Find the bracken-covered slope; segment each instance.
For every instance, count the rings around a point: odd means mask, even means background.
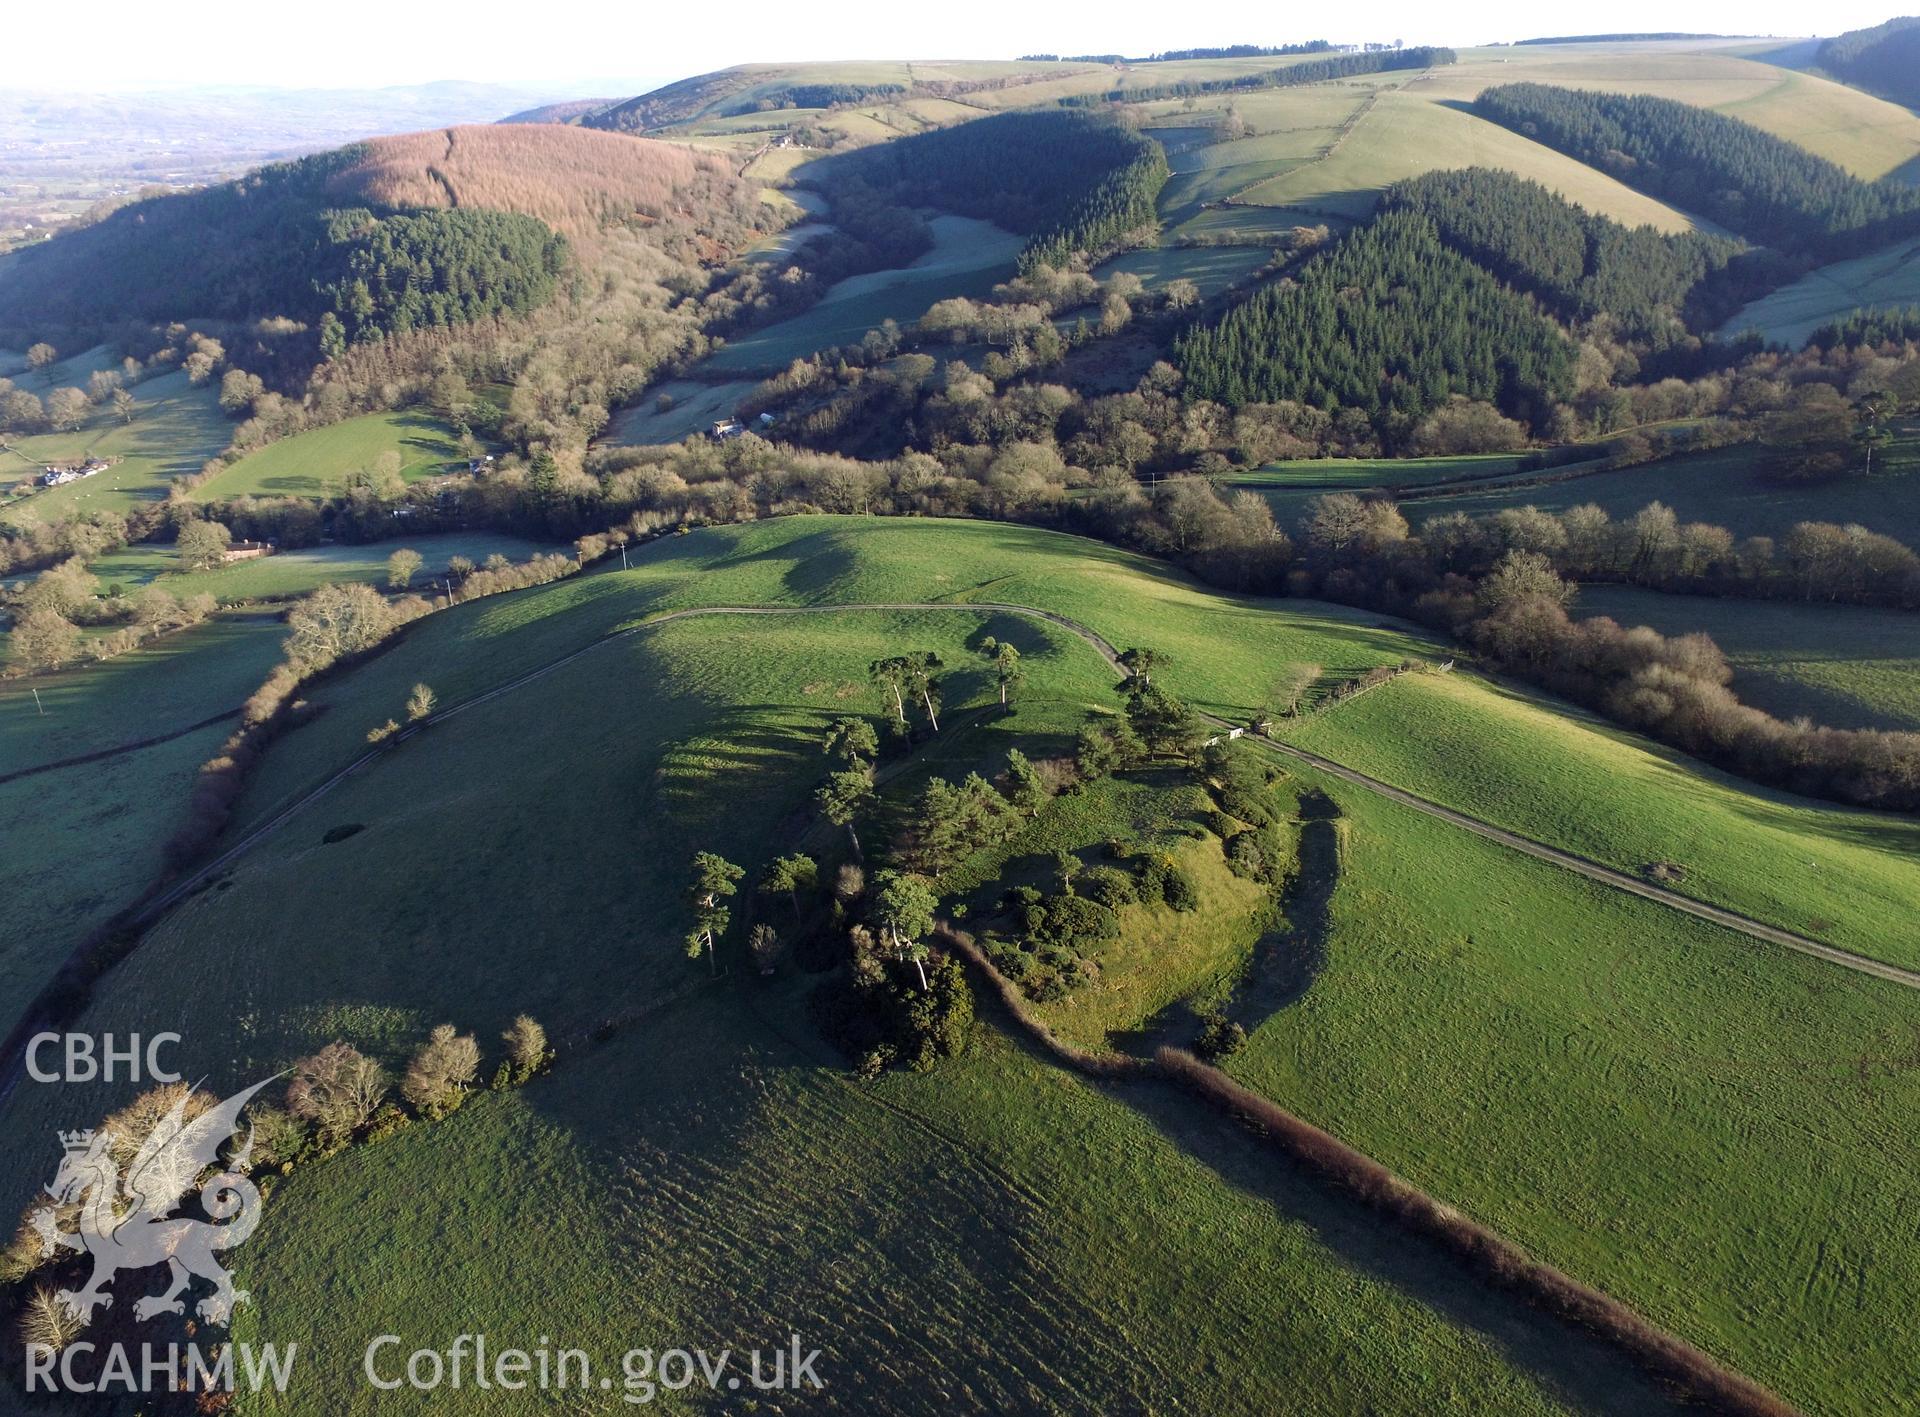
[[[550,123],[460,127],[377,138],[358,146],[359,158],[336,173],[327,184],[328,193],[376,205],[403,208],[479,207],[533,216],[572,236],[590,234],[608,221],[655,220],[687,207],[697,194],[724,193],[738,185],[725,158],[683,145]]]
[[[587,239],[609,222],[651,223],[671,216],[748,212],[755,204],[723,159],[678,145],[566,127],[481,126],[399,135],[260,169],[242,178],[188,193],[148,198],[0,262],[0,343],[60,336],[78,330],[98,335],[132,320],[247,320],[284,316],[322,330],[333,319],[344,342],[529,310],[549,299],[566,258],[566,238]]]

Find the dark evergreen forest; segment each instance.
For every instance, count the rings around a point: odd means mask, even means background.
[[[1403,208],[1384,214],[1301,267],[1298,278],[1270,285],[1212,325],[1192,328],[1176,341],[1176,357],[1190,395],[1233,405],[1291,400],[1332,411],[1345,407],[1364,410],[1384,435],[1458,396],[1495,403],[1509,415],[1537,424],[1571,392],[1574,347],[1563,332],[1528,299],[1443,243],[1433,218]]]
[[[1063,265],[1074,252],[1098,252],[1115,244],[1125,233],[1155,223],[1155,200],[1170,175],[1163,150],[1154,141],[1106,117],[1065,110],[1042,110],[1001,114],[859,150],[833,160],[825,179],[833,196],[836,221],[844,222],[843,199],[875,206],[868,194],[878,194],[894,206],[928,206],[988,220],[1030,239],[1021,261],[1023,270],[1035,264]]]
[[[1532,292],[1564,319],[1584,319],[1603,314],[1613,316],[1626,336],[1662,343],[1673,334],[1691,295],[1705,278],[1726,266],[1742,249],[1737,241],[1694,233],[1667,235],[1650,226],[1630,228],[1570,203],[1540,184],[1502,170],[1471,168],[1430,173],[1389,188],[1381,209],[1415,211],[1431,219],[1442,240],[1514,286]]]
[[[1449,48],[1428,46],[1396,50],[1381,50],[1333,55],[1246,76],[1208,80],[1183,80],[1117,89],[1095,94],[1074,95],[1061,100],[1063,106],[1091,107],[1114,102],[1141,102],[1302,85],[1395,70],[1450,65],[1456,62],[1456,52]]]
[[[1824,259],[1835,259],[1880,245],[1920,228],[1920,190],[1896,184],[1863,182],[1837,165],[1739,119],[1682,102],[1645,95],[1617,95],[1527,83],[1488,88],[1474,103],[1476,113],[1614,175],[1625,183],[1764,244]]]
[[[1823,42],[1817,56],[1819,65],[1834,77],[1908,106],[1920,104],[1920,17],[1901,17],[1875,27],[1848,32]]]

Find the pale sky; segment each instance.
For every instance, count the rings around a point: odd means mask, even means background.
[[[512,0],[422,4],[417,0],[332,0],[300,6],[258,0],[204,0],[185,7],[144,0],[95,0],[79,21],[70,7],[40,3],[8,7],[6,87],[33,73],[53,74],[64,88],[88,90],[167,87],[177,83],[329,87],[385,86],[438,79],[575,81],[609,75],[680,77],[751,61],[872,58],[1009,58],[1024,52],[1147,52],[1232,43],[1278,44],[1316,38],[1467,45],[1562,33],[1664,30],[1791,35],[1805,32],[1811,16],[1825,35],[1880,22],[1898,12],[1889,0],[1808,7],[1779,0],[1622,3],[1552,7],[1516,0],[1438,6],[1427,0],[1384,0],[1334,7],[1284,9],[1268,0],[1219,0],[1199,6],[1053,0],[966,0],[946,6],[922,0],[730,1],[724,4],[653,0]],[[76,22],[89,36],[76,48]]]

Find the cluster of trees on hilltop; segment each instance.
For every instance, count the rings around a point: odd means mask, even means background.
[[[1326,409],[1359,408],[1384,429],[1393,416],[1417,418],[1457,395],[1498,405],[1508,415],[1543,425],[1553,405],[1571,396],[1575,347],[1553,321],[1477,265],[1445,246],[1432,219],[1414,210],[1388,212],[1305,264],[1296,280],[1269,286],[1210,326],[1196,327],[1177,339],[1174,353],[1191,395],[1232,405],[1290,400]]]
[[[1341,54],[1249,75],[1223,79],[1171,81],[1153,85],[1118,88],[1101,93],[1070,96],[1059,101],[1065,106],[1092,106],[1112,102],[1141,102],[1310,84],[1393,70],[1451,65],[1458,59],[1452,48],[1430,47],[1387,49]]]
[[[1614,175],[1626,184],[1703,215],[1762,243],[1830,259],[1884,243],[1920,225],[1920,191],[1895,184],[1863,182],[1836,164],[1734,117],[1682,102],[1645,95],[1620,95],[1526,83],[1487,88],[1474,102],[1475,113]]]
[[[1495,168],[1435,171],[1388,188],[1382,210],[1411,210],[1431,218],[1442,240],[1518,288],[1533,292],[1564,318],[1580,320],[1607,313],[1630,337],[1653,338],[1670,335],[1692,293],[1710,274],[1723,268],[1742,249],[1737,241],[1694,233],[1668,235],[1650,226],[1629,228],[1569,202],[1538,183]]]
[[[1163,150],[1149,138],[1101,116],[1054,110],[1001,114],[859,150],[838,159],[826,178],[839,222],[842,194],[866,189],[894,205],[927,205],[987,220],[1031,238],[1022,258],[1023,268],[1038,264],[1063,265],[1074,252],[1100,252],[1117,244],[1132,231],[1154,225],[1155,201],[1169,174]]]
[[[1906,105],[1920,104],[1920,17],[1899,17],[1878,26],[1846,32],[1822,43],[1816,56],[1819,66],[1842,80]]]
[[[1622,33],[1574,35],[1531,38],[1513,42],[1518,46],[1649,41],[1676,41],[1721,39],[1729,36],[1681,32],[1620,32]]]
[[[837,82],[788,85],[762,94],[749,103],[731,110],[738,114],[792,108],[830,108],[835,106],[889,101],[908,93],[907,85],[899,83],[879,83],[865,84]]]
[[[1254,58],[1330,52],[1334,47],[1328,40],[1321,39],[1276,47],[1246,44],[1167,51],[1130,59],[1118,54],[1086,55],[1033,54],[1018,56],[1022,62],[1064,62],[1110,64],[1129,63],[1151,63],[1190,60]]]
[[[1264,46],[1245,44],[1206,48],[1193,48],[1160,52],[1132,62],[1162,62],[1209,59],[1227,59],[1286,56],[1300,54],[1329,52],[1335,47],[1327,40],[1320,39],[1293,44],[1276,46]]]
[[[361,159],[360,149],[349,148],[259,170],[237,181],[189,193],[151,197],[120,209],[103,220],[17,254],[0,289],[0,331],[101,333],[137,320],[161,323],[190,316],[241,321],[273,316],[329,329],[337,345],[390,333],[529,311],[551,297],[567,255],[566,242],[543,223],[528,216],[466,208],[409,212],[340,205],[328,193],[328,180]]]

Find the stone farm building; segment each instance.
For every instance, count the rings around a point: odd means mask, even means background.
[[[37,480],[40,485],[46,487],[58,486],[92,476],[106,469],[108,464],[101,459],[89,458],[81,462],[45,465]]]

